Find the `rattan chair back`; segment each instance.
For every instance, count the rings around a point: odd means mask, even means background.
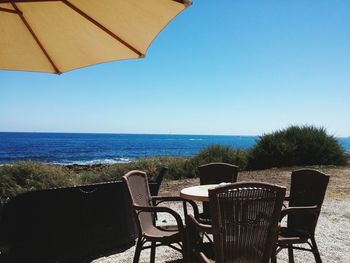
[[[214,184],[218,184],[224,182],[229,183],[233,183],[237,181],[238,172],[238,168],[237,166],[225,163],[215,162],[217,163],[209,163],[198,167],[200,181],[200,185]],[[203,205],[203,213],[200,214],[200,217],[203,223],[210,224],[211,221],[210,216],[210,210],[208,202],[203,202],[202,207]]]
[[[237,166],[225,163],[209,163],[198,167],[200,182],[201,185],[211,184],[215,184],[223,182],[232,182],[232,183],[237,181],[238,172],[238,168]]]
[[[130,200],[133,205],[145,207],[152,206],[151,196],[148,182],[148,178],[146,173],[142,171],[135,170],[130,172],[123,176],[123,180],[124,180],[128,189]],[[139,233],[147,232],[148,229],[153,228],[154,217],[154,213],[138,213],[134,209],[135,217],[137,222],[136,223],[138,227]]]
[[[273,250],[277,239],[279,217],[283,203],[286,189],[282,187],[264,183],[253,183],[243,182],[241,183],[236,183],[210,190],[209,191],[209,199],[211,211],[214,241],[215,259],[215,263],[238,262],[242,263],[247,262],[251,263],[256,262],[269,262]]]
[[[164,177],[168,170],[168,168],[166,167],[162,167],[157,176],[154,180],[149,180],[149,183],[151,196],[158,196],[160,188],[161,185]]]
[[[329,176],[319,171],[311,169],[300,169],[292,172],[291,179],[291,184],[289,202],[289,207],[311,206],[315,206],[315,205],[319,208],[318,213],[312,214],[292,214],[288,215],[287,224],[288,228],[296,230],[301,233],[305,233],[305,235],[312,235],[314,234],[317,222],[325,195],[327,187],[329,180]]]

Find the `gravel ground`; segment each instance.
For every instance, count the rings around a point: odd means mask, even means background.
[[[316,230],[316,241],[318,245],[322,260],[326,263],[330,262],[349,263],[350,259],[350,186],[349,182],[350,178],[350,168],[344,169],[327,169],[326,172],[332,175],[320,216]],[[280,171],[271,170],[265,171],[240,173],[241,180],[251,180],[268,181],[288,186],[290,171]],[[184,187],[199,184],[198,179],[187,179],[185,180],[166,182],[162,186],[161,195],[175,195],[179,193],[179,189]],[[181,254],[167,247],[159,247],[156,251],[156,263],[182,263]],[[132,262],[135,246],[123,252],[98,259],[92,263],[101,263],[122,262],[127,263]],[[299,251],[294,251],[295,262],[314,262],[313,256],[311,252]],[[140,263],[145,263],[149,262],[149,250],[145,250],[141,252]],[[278,262],[288,262],[287,251],[283,250],[278,255]],[[163,214],[159,218],[158,222],[163,223],[173,223],[172,219]],[[170,206],[181,214],[181,204],[172,205]]]

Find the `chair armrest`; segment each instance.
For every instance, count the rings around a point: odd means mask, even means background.
[[[148,207],[143,206],[133,205],[133,207],[137,210],[137,214],[144,213],[142,212],[159,213],[168,213],[172,215],[175,219],[176,220],[179,231],[183,231],[184,227],[182,220],[179,214],[175,211],[168,207],[164,206],[146,206]]]
[[[202,232],[206,232],[211,234],[213,233],[213,229],[211,225],[208,225],[200,223],[191,215],[188,215],[186,218],[186,225],[189,226],[194,226],[198,231]]]
[[[307,214],[314,214],[318,212],[319,210],[318,206],[314,205],[316,206],[312,206],[294,207],[290,207],[282,209],[280,216],[280,220],[281,220],[286,216],[292,214],[300,214],[298,215]]]
[[[193,212],[196,218],[198,218],[199,214],[198,206],[197,205],[194,201],[182,198],[183,197],[177,196],[153,196],[151,197],[152,201],[155,201],[155,204],[156,206],[164,202],[173,202],[175,201],[180,202],[178,201],[184,202],[184,207],[186,202],[187,203],[188,203],[192,206]],[[187,214],[185,209],[185,215]]]
[[[161,201],[156,203],[158,203],[158,204],[162,202],[171,201],[187,201],[187,200],[182,198],[179,196],[151,196],[151,199],[155,201]]]

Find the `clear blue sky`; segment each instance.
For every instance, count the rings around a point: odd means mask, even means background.
[[[192,6],[177,17],[158,37],[149,49],[145,59],[112,62],[69,72],[59,76],[42,73],[0,71],[0,131],[151,133],[258,135],[296,124],[309,124],[325,127],[329,133],[339,136],[350,136],[350,0],[245,1],[228,0],[218,1],[196,0]]]

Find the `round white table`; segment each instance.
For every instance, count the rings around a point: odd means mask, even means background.
[[[213,189],[219,186],[219,184],[211,184],[209,185],[202,185],[189,187],[185,188],[180,191],[180,197],[184,198],[185,199],[196,201],[201,201],[208,202],[209,200],[208,191],[209,189]]]

